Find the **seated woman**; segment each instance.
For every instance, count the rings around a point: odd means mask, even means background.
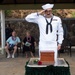
[[[23,54],[26,53],[26,59],[28,57],[27,52],[30,51],[31,56],[34,57],[33,53],[35,53],[35,47],[36,43],[34,38],[31,36],[29,31],[27,31],[26,34],[26,36],[23,41]]]
[[[10,58],[11,57],[10,54],[9,50],[13,50],[12,57],[13,59],[17,49],[17,44],[21,42],[20,41],[19,37],[16,36],[16,32],[14,30],[12,33],[12,36],[8,38],[6,42],[5,51],[6,51],[8,55],[7,54],[7,58]]]

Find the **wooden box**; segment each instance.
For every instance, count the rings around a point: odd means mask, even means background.
[[[40,61],[44,64],[54,64],[54,52],[52,51],[50,52],[40,52]]]

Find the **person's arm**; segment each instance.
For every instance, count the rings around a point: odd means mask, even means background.
[[[10,43],[6,42],[6,46],[9,46],[9,44]]]
[[[10,36],[6,41],[6,45],[9,46],[9,45],[11,38]]]
[[[23,46],[25,43],[25,37],[22,42]]]
[[[37,13],[32,13],[30,14],[25,17],[25,19],[28,23],[29,22],[37,23],[38,16]]]
[[[37,46],[36,42],[35,40],[34,44],[35,48]]]
[[[63,39],[63,29],[61,19],[59,17],[58,26],[58,50],[60,50],[61,49],[61,45],[63,41],[64,37]]]
[[[29,22],[38,23],[39,14],[40,16],[44,11],[43,9],[42,11],[34,13],[32,13],[26,16],[25,19],[25,20]]]
[[[24,45],[24,42],[22,42],[22,45]]]
[[[21,42],[19,37],[17,37],[17,43],[14,45],[16,45]]]
[[[35,47],[37,45],[34,37],[32,37],[32,39]]]

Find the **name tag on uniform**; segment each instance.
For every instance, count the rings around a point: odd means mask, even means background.
[[[57,21],[57,19],[53,19],[53,21]]]

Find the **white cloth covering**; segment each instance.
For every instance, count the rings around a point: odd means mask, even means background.
[[[54,4],[48,4],[50,3],[44,5],[41,7],[45,10],[51,8],[53,8]]]
[[[61,44],[62,44],[63,36],[63,32],[62,23],[60,18],[56,16],[53,16],[53,19],[51,25],[52,23],[52,25],[53,30],[51,34],[50,31],[50,27],[47,28],[49,28],[48,31],[50,33],[46,34],[46,26],[47,24],[44,16],[40,15],[37,15],[37,13],[33,13],[29,14],[28,16],[26,16],[25,20],[29,22],[37,23],[39,27],[40,32],[39,45],[39,54],[41,50],[42,51],[48,50],[47,51],[53,50],[55,53],[55,57],[54,55],[56,61],[57,59],[57,42]],[[51,18],[47,18],[47,19],[50,23]],[[58,33],[58,42],[57,39],[57,35]],[[57,31],[58,31],[59,32],[57,32]]]

